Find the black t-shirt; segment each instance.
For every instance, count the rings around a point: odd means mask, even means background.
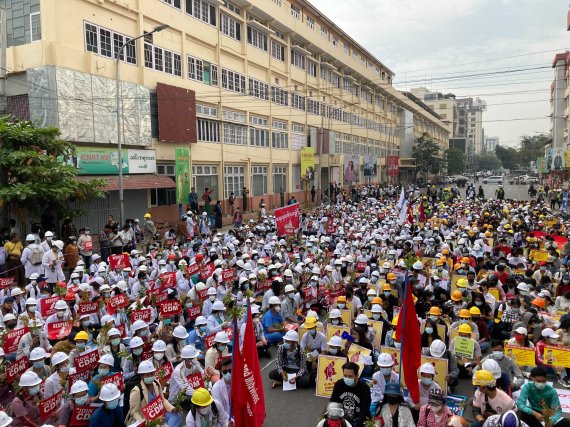
[[[367,417],[369,413],[371,401],[371,392],[370,387],[363,382],[359,381],[352,387],[346,385],[343,379],[336,381],[330,400],[332,402],[336,402],[342,404],[345,412],[345,417],[351,424],[362,425]]]

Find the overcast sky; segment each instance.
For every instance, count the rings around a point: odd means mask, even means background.
[[[431,89],[463,96],[480,96],[489,105],[483,117],[486,136],[498,136],[503,145],[516,145],[522,135],[549,131],[549,120],[545,118],[550,112],[549,91],[553,76],[552,61],[556,52],[570,49],[570,32],[566,32],[566,21],[568,2],[557,0],[310,0],[316,7],[396,73],[394,86],[401,90],[424,85]]]

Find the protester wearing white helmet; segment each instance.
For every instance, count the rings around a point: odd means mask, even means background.
[[[205,369],[208,370],[208,368],[213,369],[219,372],[221,364],[222,359],[226,357],[232,356],[228,349],[228,346],[231,342],[226,332],[222,331],[217,332],[214,338],[212,346],[207,351],[205,355]]]
[[[202,315],[206,317],[207,319],[212,313],[212,308],[217,299],[217,291],[215,287],[209,287],[207,290],[207,299],[203,302],[202,307]]]
[[[195,374],[202,376],[204,375],[204,370],[198,361],[201,352],[191,345],[186,345],[182,350],[180,355],[182,360],[174,369],[173,373],[170,380],[169,395],[168,399],[171,403],[175,403],[180,392],[183,390],[186,396],[191,397],[194,392],[194,388],[188,377]]]
[[[48,334],[48,325],[54,323],[69,320],[71,317],[71,313],[68,306],[66,302],[62,300],[56,302],[55,307],[56,312],[48,317],[43,325],[43,329],[46,334]]]
[[[208,325],[208,330],[210,334],[216,333],[228,327],[229,325],[228,321],[226,321],[225,315],[226,307],[222,301],[216,300],[212,305],[212,314],[207,317]]]
[[[40,347],[32,349],[28,357],[31,367],[27,370],[35,373],[35,374],[39,376],[42,381],[51,375],[51,371],[49,366],[45,362],[47,355],[46,351]]]
[[[279,343],[283,340],[284,331],[283,322],[284,320],[280,313],[281,307],[281,302],[278,296],[271,296],[268,301],[268,308],[269,308],[262,318],[262,324],[265,337],[269,343],[274,344]]]
[[[51,364],[53,373],[46,379],[43,398],[48,398],[54,395],[63,389],[62,383],[67,389],[69,374],[75,373],[75,368],[70,367],[69,356],[62,352],[57,352],[51,356]]]
[[[371,388],[371,398],[372,404],[371,413],[375,413],[375,409],[382,401],[384,397],[384,391],[387,383],[399,383],[399,375],[394,370],[395,361],[389,353],[380,353],[378,357],[377,364],[379,366],[379,370],[373,374],[372,379],[373,384]]]
[[[334,334],[327,343],[327,349],[322,354],[327,354],[333,356],[337,356],[341,357],[346,356],[346,352],[344,349],[344,345],[343,341],[341,337]]]
[[[180,353],[182,349],[186,346],[189,334],[184,326],[179,325],[174,328],[172,335],[173,337],[173,341],[167,344],[166,349],[165,356],[165,360],[173,363],[174,364],[180,362]]]
[[[114,420],[123,420],[123,414],[122,407],[119,406],[121,394],[116,385],[111,383],[103,385],[99,394],[99,399],[103,402],[103,406],[99,407],[90,418],[89,423],[90,427],[107,427],[116,426],[118,423]]]
[[[306,357],[299,344],[299,337],[297,331],[288,331],[283,337],[283,344],[278,349],[276,360],[276,369],[269,372],[269,378],[274,381],[272,387],[274,388],[280,385],[285,381],[292,383],[296,383],[296,388],[307,388],[311,386],[312,382],[307,369]]]
[[[58,419],[57,426],[69,426],[75,406],[84,406],[88,404],[89,400],[88,392],[88,387],[87,383],[81,380],[76,380],[71,387],[69,394],[71,398],[65,403],[64,407],[60,410]]]
[[[99,391],[97,385],[101,383],[101,381],[111,376],[115,373],[114,364],[114,357],[110,354],[103,354],[98,361],[97,374],[92,377],[88,384],[89,391],[88,391],[91,401],[95,401],[97,397]]]
[[[33,320],[29,320],[27,324],[29,331],[21,337],[16,356],[17,359],[23,356],[29,356],[29,355],[33,348],[40,348],[49,353],[53,349],[46,334],[42,329],[43,321],[38,318]]]
[[[56,283],[56,282],[65,280],[65,276],[62,269],[64,259],[62,251],[63,249],[63,242],[56,240],[49,250],[44,251],[42,259],[42,265],[43,271],[41,271],[50,287],[51,290]]]
[[[300,298],[297,298],[297,294],[296,290],[293,285],[289,284],[290,285],[286,285],[284,289],[285,297],[281,303],[281,309],[280,313],[284,320],[289,323],[293,323],[297,324],[303,321],[303,317],[297,314],[299,307]]]
[[[40,385],[42,381],[34,372],[27,371],[20,376],[18,384],[20,389],[11,403],[11,412],[14,418],[13,424],[21,426],[37,425],[37,420],[39,420],[39,401],[41,398],[40,393]],[[52,418],[52,423],[56,420]]]
[[[31,279],[32,274],[43,274],[42,259],[43,259],[44,251],[40,245],[35,243],[35,236],[32,234],[28,234],[26,237],[26,242],[27,246],[23,250],[20,259],[21,262],[24,267],[26,279]]]
[[[194,323],[194,329],[190,331],[187,340],[188,344],[190,344],[203,353],[201,357],[202,358],[207,349],[205,348],[204,339],[206,336],[210,335],[208,328],[208,324],[207,319],[203,316],[198,316]]]
[[[420,395],[420,400],[417,405],[409,398],[406,399],[410,406],[418,410],[424,405],[428,404],[429,394],[432,390],[440,390],[441,392],[441,387],[434,381],[436,372],[434,365],[430,363],[423,363],[419,369],[419,376],[418,380]]]
[[[259,306],[255,305],[251,305],[251,311],[252,321],[257,351],[259,357],[270,357],[269,349],[270,345],[265,337],[261,320]],[[246,325],[247,325],[245,321],[240,327],[239,345],[242,346],[245,333]]]

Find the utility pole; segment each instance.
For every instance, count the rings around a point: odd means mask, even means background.
[[[4,7],[0,7],[0,114],[7,114],[7,94],[6,90],[7,68],[7,37],[6,10]]]

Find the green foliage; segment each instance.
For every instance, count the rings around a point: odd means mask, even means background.
[[[10,203],[18,207],[38,212],[49,210],[54,210],[63,215],[75,215],[79,213],[70,211],[68,202],[84,201],[94,198],[104,197],[105,193],[99,189],[105,184],[104,180],[79,181],[75,179],[78,172],[74,166],[66,164],[63,159],[69,158],[76,152],[73,143],[58,139],[59,133],[58,129],[53,127],[41,128],[36,127],[30,122],[17,122],[5,117],[0,119],[0,200],[4,203]]]
[[[516,169],[519,163],[518,157],[519,159],[518,151],[511,147],[504,147],[500,145],[496,145],[495,150],[496,154],[503,168],[512,170]]]
[[[539,135],[531,136],[526,135],[522,136],[520,144],[517,148],[505,147],[497,145],[495,150],[498,158],[504,168],[512,170],[519,168],[528,168],[530,161],[535,161],[539,157],[544,156],[544,146],[550,142],[550,136],[543,134]]]
[[[445,163],[440,146],[431,139],[425,135],[417,139],[414,148],[414,155],[416,166],[416,171],[426,176],[431,174],[436,176],[441,170]]]
[[[496,156],[487,154],[483,154],[475,157],[476,170],[481,171],[492,171],[500,169],[501,164]]]
[[[448,175],[456,175],[464,173],[466,169],[465,159],[465,155],[463,151],[459,149],[455,148],[449,148],[446,152],[447,165]]]

